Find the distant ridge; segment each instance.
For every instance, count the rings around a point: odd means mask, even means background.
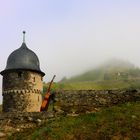
[[[84,82],[95,81],[93,82],[101,81],[118,80],[125,80],[140,79],[140,69],[136,67],[135,66],[135,65],[127,61],[125,61],[117,59],[112,59],[108,61],[96,68],[88,71],[84,73],[73,77],[69,79],[63,78],[61,82]]]

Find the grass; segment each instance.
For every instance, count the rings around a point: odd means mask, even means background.
[[[101,110],[100,112],[73,117],[61,117],[49,120],[40,127],[28,130],[21,133],[20,133],[15,134],[7,139],[11,140],[26,139],[33,140],[85,140],[108,140],[112,139],[116,140],[119,139],[136,140],[140,140],[140,102],[135,102],[133,103],[127,103],[115,106]]]
[[[57,83],[53,83],[52,88],[52,90],[105,90],[122,89],[140,89],[140,80],[112,80],[108,81],[98,81],[94,82],[94,81],[76,82],[71,82]],[[48,84],[44,84],[44,91],[46,91],[48,86]]]

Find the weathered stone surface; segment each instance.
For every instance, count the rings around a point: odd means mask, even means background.
[[[12,112],[16,111],[25,112],[39,112],[42,101],[42,97],[41,93],[43,86],[42,79],[42,75],[38,73],[32,71],[20,70],[21,71],[17,70],[13,71],[8,72],[10,73],[5,73],[3,76],[3,111],[6,112]]]
[[[140,91],[138,90],[77,90],[75,91],[66,90],[56,93],[55,100],[56,100],[55,107],[55,108],[59,108],[59,110],[69,113],[82,113],[95,111],[102,107],[106,107],[126,102],[131,102],[140,101]]]
[[[53,112],[31,112],[21,113],[10,112],[6,113],[0,113],[0,130],[2,131],[1,135],[3,134],[7,134],[7,135],[17,132],[25,130],[23,129],[31,128],[39,126],[45,122],[43,121],[49,120],[47,119],[51,119],[55,117]]]
[[[6,134],[2,132],[0,132],[0,138],[6,137]]]

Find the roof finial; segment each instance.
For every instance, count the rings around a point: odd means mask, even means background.
[[[23,31],[23,43],[25,43],[25,35],[26,31]]]

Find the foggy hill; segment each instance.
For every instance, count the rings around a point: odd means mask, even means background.
[[[69,79],[64,78],[61,82],[77,82],[94,81],[101,81],[118,80],[125,80],[140,79],[140,69],[136,67],[131,63],[130,62],[121,60],[113,59],[114,60],[110,60],[107,62],[94,69],[88,71],[80,75],[75,76]]]

